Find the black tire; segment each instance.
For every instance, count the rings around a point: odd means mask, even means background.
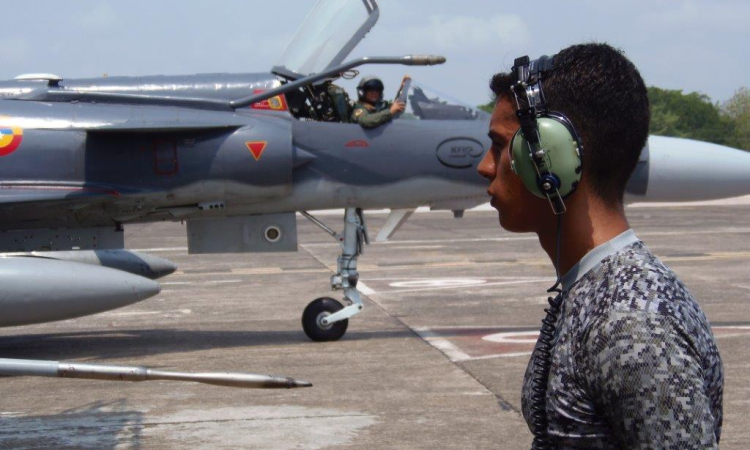
[[[348,319],[337,322],[326,327],[322,327],[319,322],[319,318],[325,315],[330,315],[344,308],[340,302],[328,297],[323,297],[315,300],[308,305],[305,309],[302,316],[302,324],[305,334],[312,340],[318,342],[335,341],[341,338],[346,332],[348,325]]]

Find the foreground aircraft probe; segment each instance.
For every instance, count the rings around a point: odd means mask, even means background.
[[[434,65],[446,61],[438,56],[372,57],[344,60],[376,22],[380,11],[375,0],[322,0],[312,10],[276,67],[267,73],[67,79],[51,74],[30,74],[0,83],[0,248],[0,280],[6,288],[0,295],[0,327],[77,317],[123,306],[159,293],[157,279],[175,270],[169,261],[125,250],[123,227],[129,224],[158,221],[186,221],[189,254],[296,251],[297,247],[296,213],[301,213],[342,244],[337,271],[331,278],[332,289],[342,290],[346,306],[327,296],[313,301],[302,315],[303,328],[310,338],[321,341],[338,339],[345,333],[349,318],[360,312],[364,305],[357,289],[357,260],[368,239],[363,210],[389,208],[393,211],[376,239],[389,239],[419,205],[452,212],[459,218],[464,210],[486,202],[485,185],[475,169],[490,144],[487,134],[489,114],[436,93],[414,79],[406,90],[407,109],[398,119],[370,131],[350,122],[348,97],[333,81],[358,76],[356,68],[368,64]],[[750,155],[730,148],[680,139],[651,137],[628,188],[628,201],[682,201],[729,197],[749,193]],[[344,209],[344,230],[338,233],[306,211]]]

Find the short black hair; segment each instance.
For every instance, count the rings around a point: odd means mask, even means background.
[[[571,46],[561,51],[555,56],[554,68],[543,78],[543,89],[548,109],[562,113],[572,122],[580,136],[584,147],[583,164],[583,176],[588,178],[595,194],[609,206],[621,206],[627,183],[637,164],[641,151],[647,142],[650,116],[647,89],[639,72],[632,62],[627,59],[623,52],[603,43],[588,43]],[[497,99],[507,95],[513,101],[511,90],[513,79],[510,73],[499,73],[492,78],[490,86]]]

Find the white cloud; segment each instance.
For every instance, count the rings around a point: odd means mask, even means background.
[[[117,12],[111,4],[107,3],[98,3],[94,7],[80,15],[78,19],[80,24],[84,27],[90,29],[101,30],[106,29],[116,24],[118,17]]]
[[[746,33],[747,27],[747,20],[750,15],[750,5],[746,2],[738,2],[726,1],[721,4],[706,1],[686,0],[681,0],[677,2],[671,2],[667,4],[660,5],[657,11],[652,10],[641,16],[641,20],[644,24],[658,30],[674,29],[693,30],[705,33],[711,30],[719,30],[723,32],[733,32]]]
[[[488,17],[433,15],[429,17],[429,23],[418,26],[405,28],[402,32],[397,33],[399,41],[415,47],[428,47],[438,51],[453,51],[458,50],[469,53],[476,53],[484,51],[489,47],[516,47],[526,45],[529,41],[530,32],[528,27],[520,16],[513,14],[499,14]]]

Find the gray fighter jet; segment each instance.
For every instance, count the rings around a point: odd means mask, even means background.
[[[488,114],[431,90],[414,80],[404,94],[409,107],[397,120],[370,131],[348,121],[350,107],[343,92],[332,83],[341,77],[357,77],[356,68],[367,64],[434,65],[445,61],[439,56],[371,57],[345,61],[350,52],[374,25],[380,12],[375,0],[321,0],[309,15],[277,66],[265,73],[67,79],[51,74],[28,74],[0,84],[0,253],[0,327],[77,317],[119,307],[148,298],[160,290],[154,279],[175,270],[168,261],[124,250],[123,227],[131,223],[163,221],[186,221],[189,253],[281,252],[297,250],[296,213],[301,213],[342,244],[337,273],[330,278],[333,290],[343,290],[344,304],[326,296],[311,302],[302,315],[303,328],[310,338],[320,341],[339,339],[346,331],[349,319],[363,309],[358,287],[357,261],[368,238],[363,210],[387,208],[393,210],[377,239],[388,239],[419,205],[451,211],[459,218],[464,210],[486,202],[485,184],[475,170],[488,146]],[[627,190],[630,201],[695,200],[749,194],[750,155],[733,149],[690,141],[653,137]],[[306,211],[343,208],[343,232],[336,232]]]

